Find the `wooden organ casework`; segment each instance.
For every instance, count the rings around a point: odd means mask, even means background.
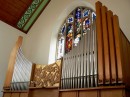
[[[96,5],[96,20],[91,23],[90,25],[90,29],[86,29],[86,34],[82,35],[81,39],[77,45],[78,46],[72,47],[72,48],[68,53],[64,55],[63,60],[61,82],[59,96],[62,97],[130,97],[130,89],[129,91],[130,83],[130,74],[129,70],[130,66],[130,59],[129,61],[130,53],[130,43],[129,41],[123,33],[119,26],[119,22],[118,17],[117,15],[113,15],[112,11],[108,10],[106,6],[102,6],[102,2],[97,2]]]
[[[51,94],[54,97],[58,97],[58,89],[60,80],[61,64],[61,60],[57,60],[56,62],[52,64],[46,65],[35,64],[27,60],[24,56],[22,52],[22,51],[21,47],[23,38],[20,35],[11,53],[6,76],[5,83],[3,89],[4,89],[3,93],[3,97],[42,97],[42,95],[46,95],[46,97],[50,97]]]
[[[28,97],[58,97],[59,93],[58,95],[59,91],[59,87],[61,67],[61,60],[57,60],[55,63],[47,65],[43,65],[35,64],[33,66],[31,80],[30,84]]]
[[[113,15],[112,11],[108,10],[106,6],[102,6],[102,2],[96,2],[96,19],[92,20],[90,24],[89,29],[85,29],[86,32],[81,35],[80,41],[64,54],[62,61],[60,59],[54,63],[49,65],[45,65],[33,64],[26,59],[23,54],[20,47],[22,43],[22,37],[20,37],[16,43],[15,47],[14,47],[10,57],[8,69],[4,86],[4,91],[3,97],[60,97],[130,97],[130,70],[129,72],[130,64],[130,59],[129,61],[130,53],[130,42],[123,33],[124,32],[120,29],[118,17],[117,15]]]
[[[15,45],[10,55],[9,64],[8,62],[8,67],[6,75],[6,77],[3,89],[4,89],[3,93],[3,97],[28,97],[28,92],[30,80],[31,73],[32,67],[32,63],[25,58],[22,52],[21,46],[22,44],[23,37],[19,36],[18,40],[17,40]]]

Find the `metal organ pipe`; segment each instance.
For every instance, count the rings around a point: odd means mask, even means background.
[[[97,86],[97,53],[96,32],[95,19],[91,24],[89,29],[86,29],[86,33],[81,37],[81,39],[77,45],[78,46],[74,46],[71,51],[64,55],[63,60],[62,72],[61,79],[61,89],[65,89],[80,88],[84,88],[93,87]]]
[[[22,50],[20,47],[17,53],[16,61],[14,67],[15,65],[12,79],[11,88],[13,90],[27,90],[29,86],[30,77],[31,73],[32,63],[25,58],[22,52]]]

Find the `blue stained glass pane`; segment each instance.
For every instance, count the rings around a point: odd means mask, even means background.
[[[73,17],[69,17],[67,21],[69,22],[67,23],[71,23],[75,20],[74,19]]]
[[[72,31],[73,27],[73,25],[71,24],[69,24],[67,30],[68,33]]]
[[[89,25],[90,24],[90,20],[88,18],[85,22],[85,25]]]
[[[81,17],[81,9],[79,8],[76,9],[75,17],[76,19],[80,19]]]
[[[87,11],[84,11],[83,16],[84,17],[88,16],[89,14],[89,10],[85,10]]]
[[[96,19],[96,15],[93,11],[92,15],[92,19],[95,20]]]
[[[64,34],[66,28],[65,23],[61,29],[61,33]]]
[[[91,22],[89,18],[86,18],[83,23],[83,33],[86,33],[87,29],[89,29],[90,25]]]

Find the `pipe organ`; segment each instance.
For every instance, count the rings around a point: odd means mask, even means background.
[[[31,73],[32,63],[25,58],[22,52],[21,46],[18,50],[16,58],[16,62],[15,62],[13,75],[11,85],[11,90],[27,90],[29,86],[30,79]]]
[[[22,52],[21,46],[22,44],[22,39],[21,35],[18,39],[18,41],[17,41],[15,46],[14,47],[14,48],[11,53],[11,60],[9,62],[9,67],[8,65],[9,71],[8,70],[7,74],[10,74],[10,76],[6,76],[6,80],[7,79],[9,80],[5,81],[5,85],[4,88],[7,88],[13,91],[20,90],[28,90],[30,80],[32,65],[32,63],[25,58]],[[10,64],[13,60],[14,64]],[[13,55],[14,57],[12,60]],[[11,70],[12,68],[12,72]],[[8,81],[10,82],[7,82]]]
[[[62,72],[61,83],[61,89],[79,88],[83,88],[96,87],[97,85],[97,51],[96,34],[96,25],[95,21],[94,21],[90,28],[92,29],[87,29],[86,34],[84,34],[81,38],[81,39],[77,45],[78,46],[73,47],[73,49],[71,51],[64,55],[63,60]]]
[[[96,5],[96,21],[95,21],[90,25],[90,29],[85,31],[88,32],[82,36],[78,44],[74,47],[67,53],[63,56],[62,72],[61,79],[60,93],[60,97],[66,97],[67,94],[68,96],[69,97],[128,97],[130,96],[130,92],[129,87],[130,76],[128,68],[130,68],[130,62],[128,58],[129,58],[130,54],[130,43],[129,41],[123,33],[119,26],[119,22],[118,17],[117,15],[113,15],[113,13],[110,9],[109,11],[106,6],[103,6],[101,2],[97,2]]]
[[[90,29],[85,30],[87,33],[81,37],[81,39],[77,46],[73,47],[71,51],[64,55],[63,60],[62,72],[61,81],[61,89],[85,88],[87,88],[101,86],[119,85],[128,84],[128,80],[130,80],[127,76],[124,70],[124,69],[127,70],[126,66],[130,64],[126,63],[129,59],[125,60],[122,58],[127,56],[123,56],[123,54],[130,51],[129,48],[130,43],[129,42],[122,32],[119,26],[118,16],[117,15],[113,15],[112,11],[109,10],[99,2],[97,2],[96,5],[96,21],[94,21],[91,25]],[[122,42],[127,42],[127,44]],[[124,52],[123,51],[124,48]]]
[[[3,89],[4,89],[3,93],[3,97],[28,97],[28,92],[30,80],[31,73],[32,67],[32,63],[26,59],[22,52],[21,46],[22,44],[23,37],[19,36],[13,49],[11,52],[9,61],[8,65],[7,74],[6,72],[6,77]]]
[[[96,2],[96,19],[92,21],[89,29],[81,29],[87,33],[82,33],[80,40],[75,46],[70,47],[64,55],[61,63],[57,66],[57,62],[53,64],[45,66],[43,65],[34,65],[26,59],[22,53],[20,46],[21,46],[22,37],[20,37],[16,43],[16,45],[11,53],[10,59],[5,82],[4,87],[4,97],[25,97],[25,93],[27,97],[44,97],[52,97],[50,96],[57,97],[130,97],[130,70],[129,72],[130,64],[130,59],[129,61],[130,53],[130,42],[123,33],[119,26],[118,16],[113,14],[112,10],[108,10],[106,6],[103,6],[101,2]],[[26,90],[26,92],[18,92]],[[75,40],[71,40],[70,43]]]

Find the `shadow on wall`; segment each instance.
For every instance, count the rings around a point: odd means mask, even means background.
[[[57,19],[55,23],[51,32],[52,32],[50,45],[49,56],[48,64],[54,63],[56,59],[56,49],[57,37],[58,33],[60,30],[61,25],[62,25],[65,20],[65,19],[76,7],[81,6],[85,6],[90,8],[94,10],[95,10],[95,7],[93,6],[88,2],[84,0],[80,1],[82,0],[76,0],[74,1],[73,1],[66,6],[67,7],[60,9],[62,10]]]
[[[0,93],[0,97],[4,96],[3,95],[3,93]]]
[[[2,80],[0,80],[0,87],[2,88],[3,87]],[[3,93],[0,91],[0,96],[1,97],[3,96]],[[3,89],[0,89],[1,90]]]

